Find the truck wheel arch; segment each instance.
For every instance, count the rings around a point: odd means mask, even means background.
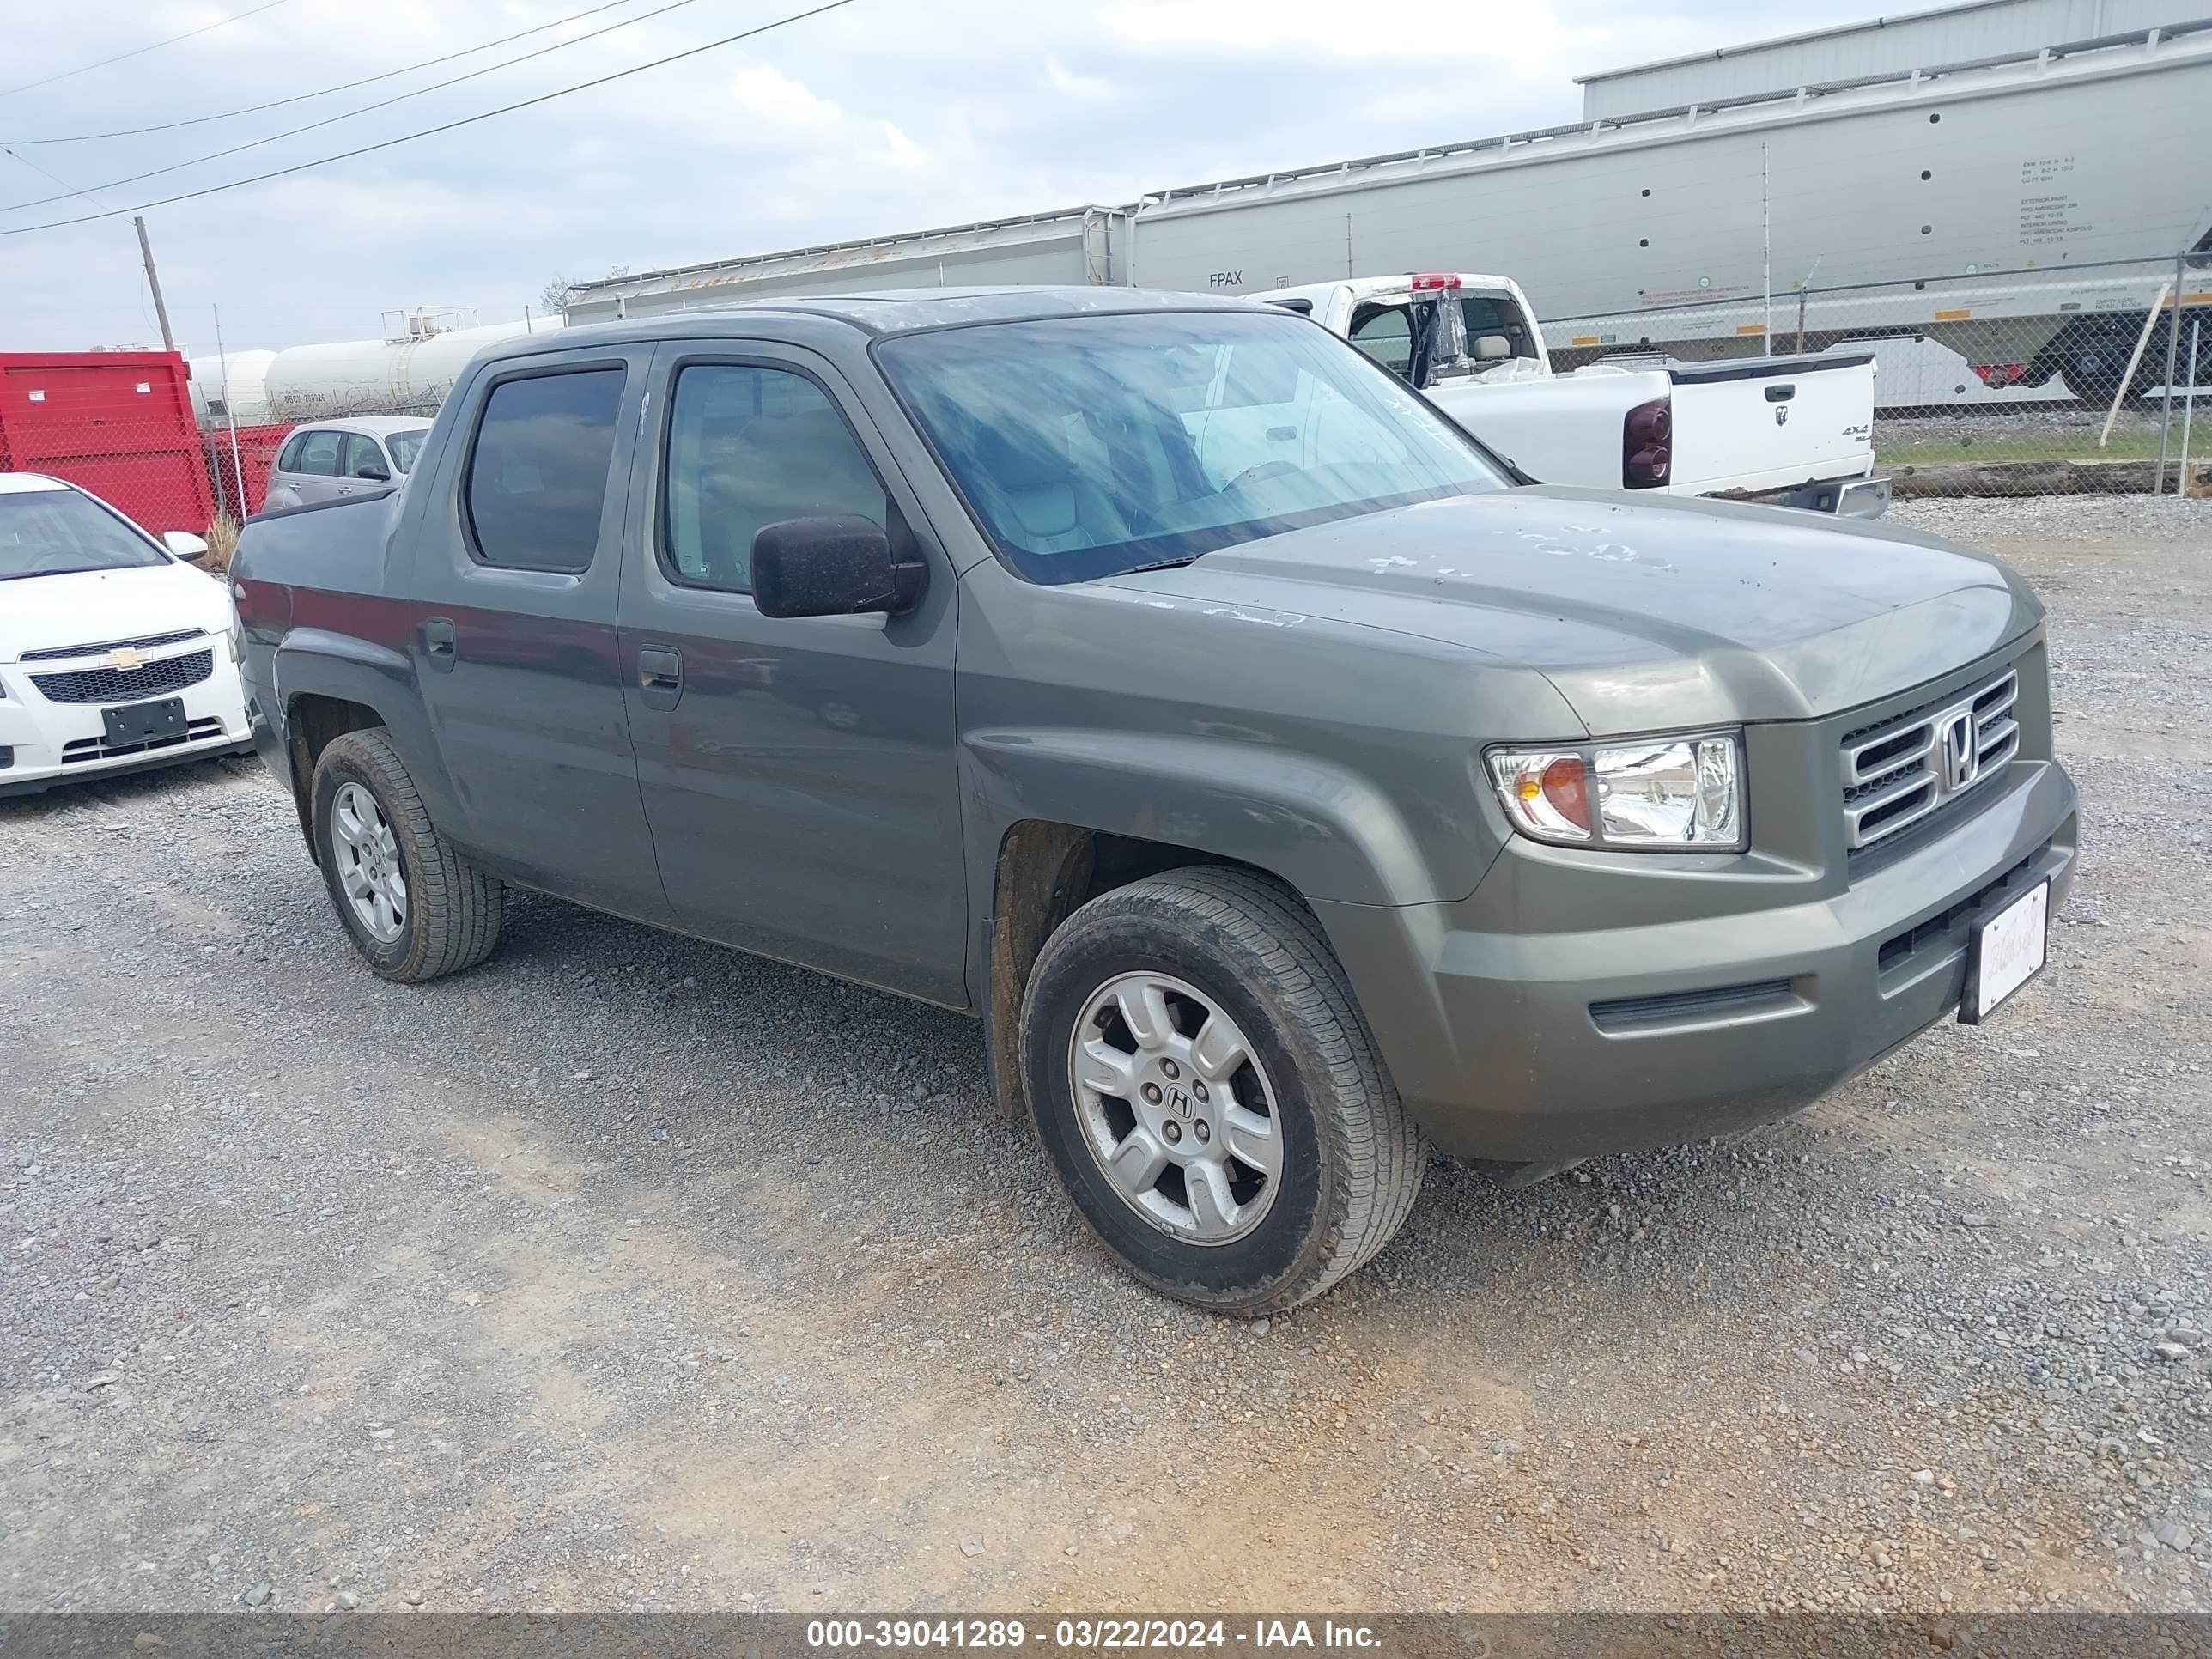
[[[996,861],[990,922],[988,1006],[982,1010],[994,1098],[1007,1118],[1026,1119],[1030,1109],[1020,1069],[1018,1036],[1023,998],[1031,972],[1047,939],[1067,916],[1097,896],[1174,869],[1203,866],[1242,870],[1279,883],[1275,872],[1204,849],[1047,820],[1027,819],[1012,823],[1002,836]]]
[[[314,844],[311,822],[313,772],[323,751],[332,740],[349,732],[383,727],[387,724],[381,714],[367,704],[320,693],[299,693],[286,703],[285,719],[291,792],[302,834],[313,854]]]

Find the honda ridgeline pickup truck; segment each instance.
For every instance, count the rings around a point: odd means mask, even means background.
[[[1656,495],[1528,485],[1379,364],[1297,316],[1237,301],[1084,288],[787,298],[565,331],[490,347],[460,377],[403,487],[252,521],[233,568],[251,714],[346,930],[376,972],[410,982],[471,967],[495,949],[509,884],[981,1016],[999,1102],[1026,1115],[1082,1216],[1141,1279],[1195,1304],[1256,1316],[1316,1295],[1380,1250],[1409,1212],[1433,1150],[1529,1180],[1595,1153],[1717,1135],[1790,1114],[1947,1014],[1977,1020],[2034,973],[2075,861],[2075,793],[2052,758],[2042,608],[1998,562],[1895,526]]]

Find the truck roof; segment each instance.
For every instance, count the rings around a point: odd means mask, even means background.
[[[725,301],[632,319],[568,327],[550,335],[520,335],[491,345],[480,356],[489,361],[587,345],[664,338],[674,334],[712,336],[755,316],[773,315],[830,319],[878,337],[966,324],[1020,321],[1080,315],[1270,309],[1232,296],[1101,286],[1036,286],[933,288],[780,296]]]

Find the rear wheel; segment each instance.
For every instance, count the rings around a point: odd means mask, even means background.
[[[383,732],[370,729],[333,738],[318,759],[312,786],[314,848],[332,902],[360,954],[378,974],[398,982],[419,982],[477,964],[495,949],[500,934],[503,895],[501,884],[471,868],[434,829],[410,775]]]
[[[1256,1317],[1318,1296],[1381,1250],[1410,1212],[1428,1163],[1427,1146],[1400,1104],[1340,969],[1311,914],[1279,884],[1242,870],[1199,869],[1168,872],[1102,896],[1072,915],[1041,952],[1024,1000],[1021,1050],[1040,1137],[1080,1213],[1137,1278],[1170,1296],[1224,1313]]]

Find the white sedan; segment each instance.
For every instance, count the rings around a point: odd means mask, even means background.
[[[232,636],[233,611],[226,585],[189,563],[207,550],[201,538],[174,530],[157,542],[97,497],[61,481],[33,474],[0,472],[0,795],[37,793],[58,782],[106,775],[239,750],[251,742]]]

